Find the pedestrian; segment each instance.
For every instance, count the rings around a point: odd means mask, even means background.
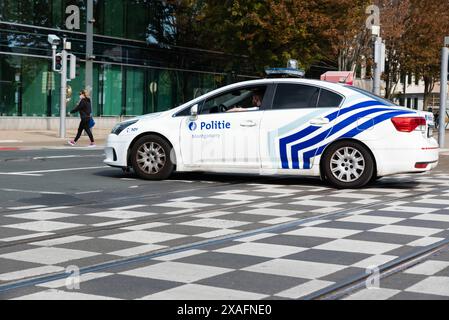
[[[79,112],[81,120],[79,126],[77,135],[74,140],[68,142],[71,146],[75,146],[81,136],[84,130],[87,134],[91,142],[89,147],[96,147],[93,135],[90,127],[90,123],[92,116],[92,110],[90,96],[88,90],[82,90],[80,93],[80,100],[76,108],[69,112],[72,114],[73,113]]]

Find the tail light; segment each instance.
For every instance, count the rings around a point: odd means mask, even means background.
[[[416,163],[415,166],[416,169],[426,169],[428,167],[429,163]]]
[[[419,131],[425,131],[426,127],[426,119],[422,117],[394,117],[396,118],[392,118],[392,122],[396,129],[397,130],[401,132],[411,132],[416,130]]]

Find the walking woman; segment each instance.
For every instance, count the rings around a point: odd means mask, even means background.
[[[86,90],[82,90],[80,93],[80,101],[76,108],[69,112],[74,113],[79,112],[81,120],[79,126],[77,135],[75,139],[68,142],[71,146],[75,146],[81,136],[83,131],[85,131],[89,137],[91,143],[88,147],[96,147],[95,143],[94,138],[89,125],[91,117],[92,112],[91,101],[89,96],[89,92]]]

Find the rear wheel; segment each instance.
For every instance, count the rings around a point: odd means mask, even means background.
[[[362,145],[356,142],[348,141],[340,141],[329,147],[324,156],[324,168],[326,177],[329,181],[332,184],[338,188],[360,188],[368,184],[373,178],[375,174],[374,160],[370,152]]]
[[[131,157],[132,167],[139,177],[148,180],[163,180],[168,178],[172,173],[174,169],[174,165],[170,158],[171,146],[166,140],[158,136],[152,135],[143,137],[136,142],[131,151]]]

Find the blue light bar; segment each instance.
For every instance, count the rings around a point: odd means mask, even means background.
[[[269,68],[265,70],[265,71],[268,77],[289,77],[304,78],[305,76],[305,71],[300,69],[288,68]]]

